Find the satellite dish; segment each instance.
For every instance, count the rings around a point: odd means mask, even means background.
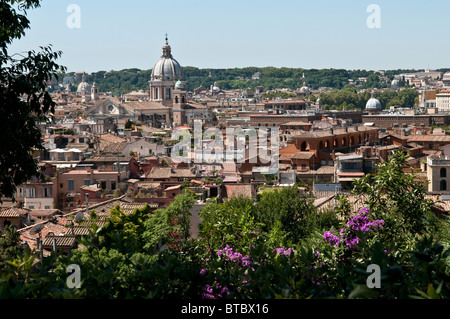
[[[78,223],[79,223],[84,219],[84,215],[83,211],[81,211],[77,213],[75,217],[75,221]]]
[[[32,234],[33,235],[38,233],[44,228],[44,224],[40,223],[42,224],[38,224],[34,226],[30,229],[30,234]]]

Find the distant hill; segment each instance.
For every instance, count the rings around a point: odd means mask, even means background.
[[[359,78],[368,78],[368,82],[360,83],[363,88],[375,87],[380,88],[390,86],[390,81],[384,83],[379,80],[379,76],[371,70],[318,69],[285,68],[265,67],[253,67],[226,69],[203,69],[187,66],[182,69],[188,92],[200,86],[208,88],[216,82],[218,87],[225,90],[232,89],[244,89],[249,88],[253,89],[258,86],[262,86],[267,90],[278,88],[289,88],[294,90],[303,86],[303,73],[305,77],[306,85],[312,89],[317,89],[321,87],[327,87],[339,89],[344,88],[352,80],[357,84]],[[137,90],[147,90],[152,70],[142,70],[134,68],[117,71],[102,71],[94,72],[87,76],[86,80],[90,83],[96,82],[101,91],[116,94],[122,94]],[[385,70],[385,75],[391,81],[396,74],[418,72],[425,70],[400,70]],[[257,72],[261,72],[261,78],[253,81],[252,76]],[[445,72],[450,69],[441,69],[437,71]]]

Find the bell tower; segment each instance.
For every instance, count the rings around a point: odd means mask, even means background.
[[[91,100],[93,101],[97,101],[99,98],[99,90],[97,85],[96,82],[94,82],[91,88]]]
[[[173,109],[172,107],[173,115],[173,119],[174,125],[181,125],[186,124],[185,107],[186,109],[186,91],[183,83],[179,80],[175,85],[175,87],[173,91]]]

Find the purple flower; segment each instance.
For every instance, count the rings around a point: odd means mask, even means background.
[[[369,213],[369,208],[365,207],[361,208],[359,211],[359,215],[364,216],[368,215]]]
[[[332,245],[337,246],[339,245],[341,240],[336,236],[331,233],[333,232],[328,231],[327,230],[323,236],[326,241],[331,243]]]
[[[345,242],[348,247],[352,248],[358,244],[359,242],[359,238],[355,236],[354,238],[347,239]]]
[[[283,248],[276,248],[272,251],[276,251],[277,253],[277,255],[281,255],[290,256],[291,252],[295,250],[292,248],[285,249]]]
[[[335,246],[339,246],[341,242],[345,242],[345,246],[346,245],[351,248],[355,247],[359,243],[360,239],[355,234],[356,231],[369,232],[378,231],[379,227],[384,227],[384,220],[375,220],[371,222],[368,217],[370,211],[367,207],[363,207],[356,216],[349,218],[347,222],[343,228],[339,232],[340,238],[333,234],[333,231],[326,231],[323,236],[325,240]]]

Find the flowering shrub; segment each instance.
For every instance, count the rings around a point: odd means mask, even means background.
[[[202,296],[203,299],[216,299],[224,297],[230,295],[229,289],[225,286],[220,286],[218,282],[214,281],[212,285],[207,284],[205,288],[206,292],[203,293]]]
[[[293,248],[283,249],[285,248],[275,248],[273,251],[277,252],[277,255],[281,255],[290,256],[291,254],[294,250]]]
[[[377,232],[379,228],[384,226],[384,220],[375,220],[371,222],[368,217],[369,213],[369,209],[366,207],[362,207],[357,216],[349,218],[347,222],[344,226],[339,232],[339,237],[333,234],[333,231],[326,231],[323,236],[324,239],[332,245],[336,247],[340,246],[343,243],[351,249],[355,248],[359,243],[361,238],[357,236],[359,232],[360,234],[368,233],[373,231]]]
[[[246,266],[250,266],[251,263],[248,256],[244,258],[242,254],[237,252],[233,252],[233,249],[226,245],[227,246],[223,249],[218,251],[217,255],[227,261],[231,261],[235,262],[239,265]]]
[[[257,252],[255,257],[246,256],[236,251],[227,244],[224,248],[217,251],[217,260],[204,259],[203,263],[204,267],[200,270],[200,274],[210,280],[213,284],[207,283],[204,287],[204,291],[201,298],[207,299],[252,297],[254,286],[259,284],[252,282],[255,280],[268,279],[263,277],[265,272],[273,265],[271,263],[280,257],[285,257],[285,262],[289,263],[289,257],[295,252],[293,248],[276,248],[270,251]],[[250,250],[249,254],[253,253]],[[254,274],[258,271],[258,274]]]

